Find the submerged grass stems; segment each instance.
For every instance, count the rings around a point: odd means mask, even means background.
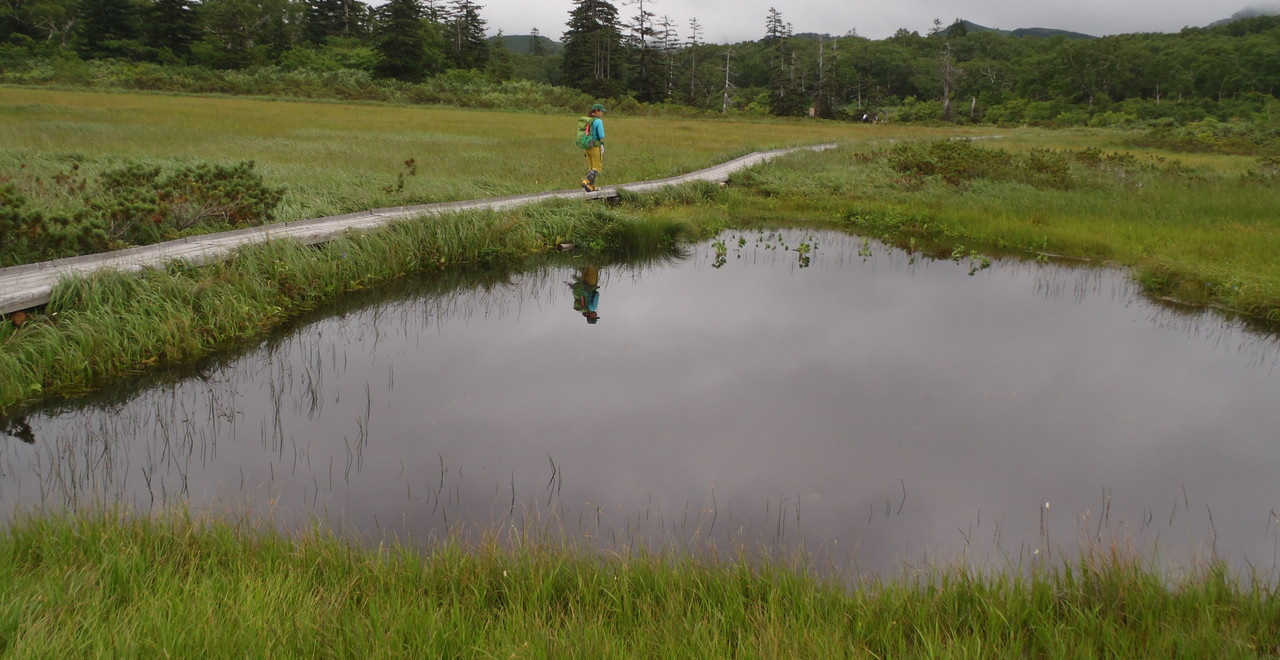
[[[1176,582],[1125,553],[1102,547],[1061,565],[985,576],[957,567],[940,567],[895,580],[848,582],[819,577],[816,567],[803,557],[761,560],[747,549],[696,555],[640,548],[602,555],[553,530],[496,532],[470,542],[453,537],[418,546],[392,544],[360,549],[318,527],[289,537],[243,519],[194,517],[186,511],[145,517],[101,509],[91,513],[22,517],[0,533],[0,580],[7,586],[0,607],[0,652],[15,658],[60,655],[283,656],[657,658],[752,657],[1268,657],[1280,652],[1280,605],[1272,585],[1234,580],[1216,561]]]
[[[166,270],[137,273],[105,273],[60,284],[44,311],[18,329],[9,321],[0,322],[0,410],[37,397],[81,392],[105,380],[158,364],[188,361],[245,340],[260,337],[282,321],[348,292],[383,283],[410,273],[432,272],[448,267],[466,266],[506,269],[564,242],[579,244],[582,250],[612,259],[672,250],[686,228],[678,221],[662,218],[648,219],[598,206],[566,202],[553,202],[506,212],[478,211],[401,222],[382,231],[350,235],[315,248],[281,240],[244,248],[233,260],[199,268],[171,265]]]

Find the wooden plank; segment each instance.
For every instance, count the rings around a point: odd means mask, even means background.
[[[179,260],[192,265],[203,265],[230,258],[239,247],[263,241],[289,239],[311,244],[327,242],[351,231],[369,231],[396,221],[475,209],[506,209],[553,199],[602,199],[616,197],[620,191],[645,193],[692,181],[727,182],[733,173],[800,149],[818,151],[834,148],[834,143],[753,153],[710,168],[669,178],[605,187],[598,191],[563,190],[484,199],[379,209],[358,213],[295,221],[186,238],[106,253],[80,256],[0,269],[0,315],[47,304],[55,284],[62,280],[104,270],[133,272],[146,268],[162,268],[168,263]]]

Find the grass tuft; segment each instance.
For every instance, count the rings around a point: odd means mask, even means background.
[[[15,658],[57,655],[219,655],[634,658],[729,657],[1267,657],[1280,651],[1280,609],[1273,586],[1235,581],[1217,561],[1177,583],[1126,553],[1096,548],[1067,563],[1023,573],[977,575],[960,568],[939,568],[894,580],[851,583],[824,578],[802,557],[768,558],[743,550],[717,555],[635,549],[609,554],[590,551],[568,536],[546,531],[491,533],[468,543],[455,536],[418,546],[386,544],[372,550],[355,546],[317,527],[287,537],[243,519],[198,517],[182,511],[147,517],[100,509],[94,513],[26,515],[0,533],[0,578],[7,586],[0,604],[0,651]]]
[[[511,270],[565,242],[578,244],[580,253],[606,260],[625,260],[672,253],[689,226],[662,216],[652,218],[580,203],[557,201],[508,211],[475,211],[404,221],[380,231],[351,235],[316,247],[280,240],[246,247],[232,260],[201,268],[177,266],[137,273],[106,272],[59,283],[48,305],[19,328],[7,321],[0,326],[0,413],[37,398],[81,393],[103,382],[160,365],[192,361],[220,349],[259,338],[284,321],[347,293],[388,282],[409,274],[438,273],[448,268]]]

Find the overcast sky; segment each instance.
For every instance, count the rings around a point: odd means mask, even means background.
[[[811,32],[844,35],[852,29],[862,36],[873,39],[884,39],[900,28],[926,34],[935,18],[948,25],[958,17],[988,27],[1009,30],[1036,27],[1063,29],[1099,36],[1135,32],[1175,32],[1186,26],[1200,27],[1226,17],[1248,6],[1278,6],[1276,0],[1228,0],[1224,3],[1195,0],[1079,0],[1055,3],[1020,0],[902,0],[894,1],[796,0],[645,0],[645,8],[659,17],[668,16],[683,40],[687,39],[689,19],[696,18],[704,29],[703,42],[728,43],[762,38],[768,9],[775,6],[796,33]],[[491,36],[501,29],[506,35],[528,34],[535,26],[542,35],[560,42],[573,0],[477,0]],[[626,19],[638,14],[638,6],[628,1],[612,0]]]

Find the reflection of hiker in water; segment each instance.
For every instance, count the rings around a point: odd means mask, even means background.
[[[597,311],[599,299],[598,274],[598,268],[593,266],[584,266],[573,283],[569,283],[572,289],[574,300],[574,309],[582,314],[589,324],[596,324],[599,318]]]

